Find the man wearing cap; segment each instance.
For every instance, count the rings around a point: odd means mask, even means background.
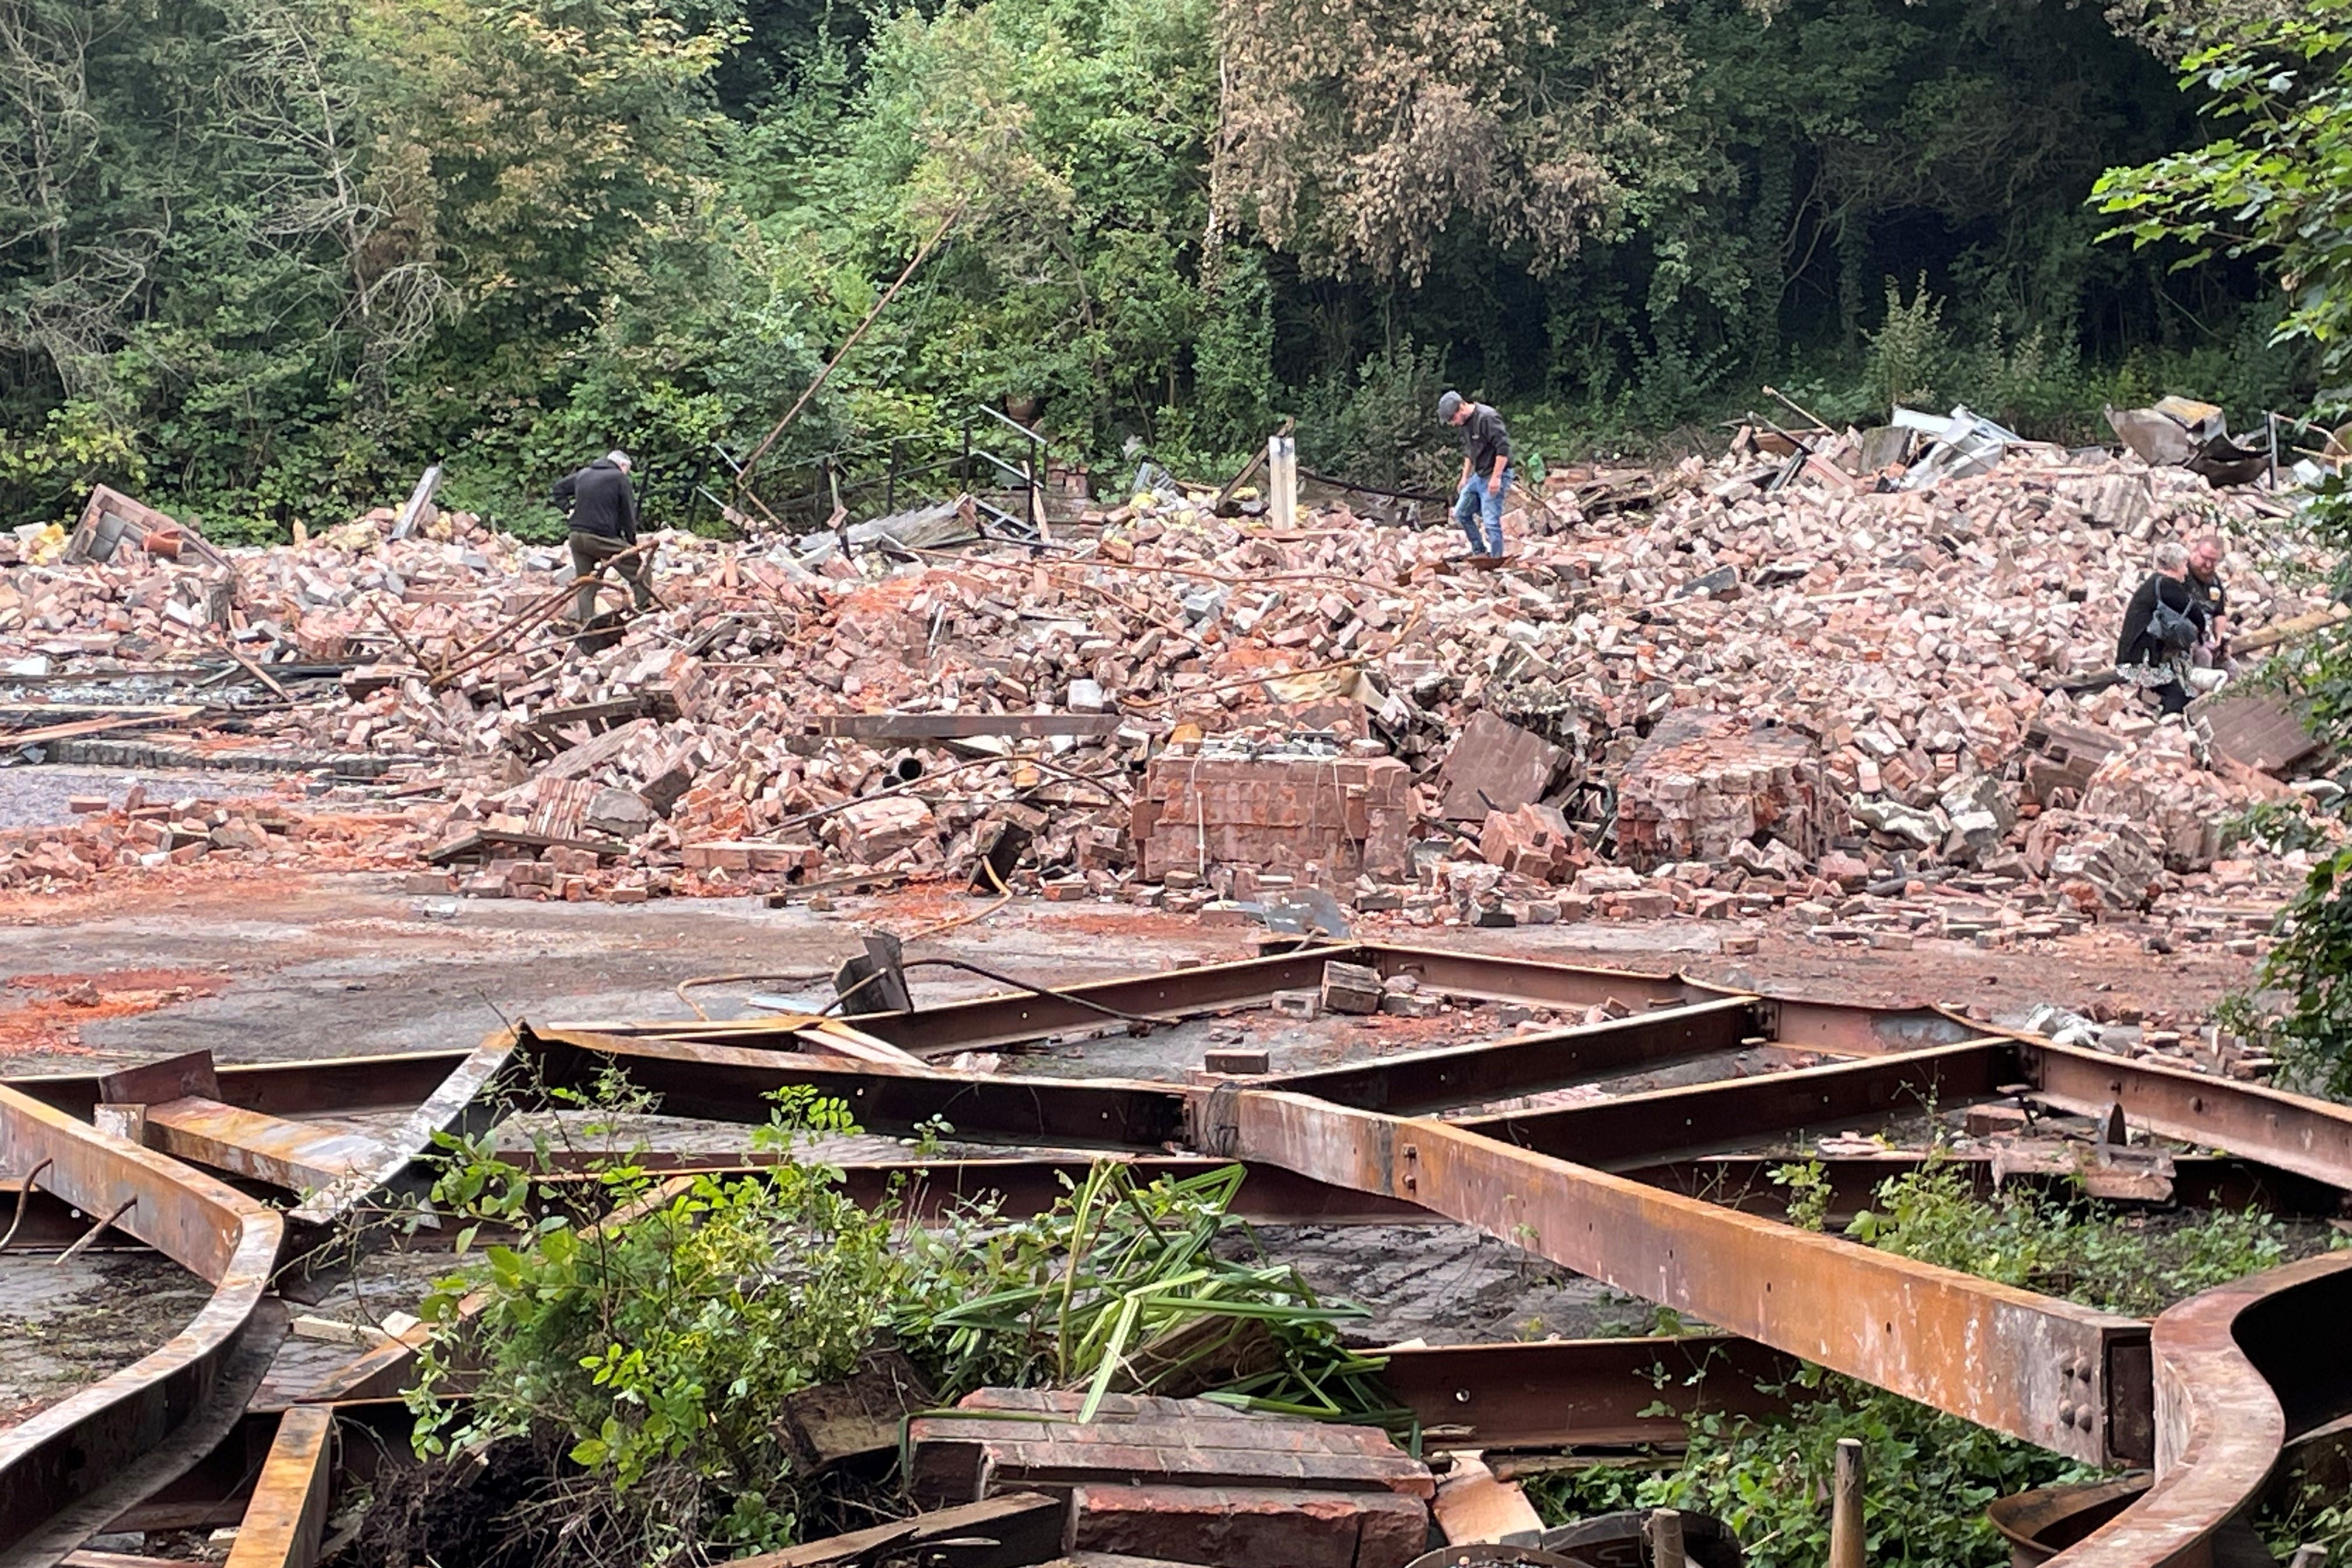
[[[1502,508],[1511,479],[1510,461],[1513,450],[1504,420],[1493,406],[1465,400],[1458,392],[1449,390],[1442,395],[1437,408],[1442,420],[1460,429],[1465,454],[1454,516],[1468,539],[1474,557],[1495,559],[1503,556]]]
[[[575,578],[583,580],[578,590],[575,622],[585,626],[593,617],[604,566],[636,545],[639,514],[628,477],[633,462],[625,451],[617,450],[558,481],[552,491],[555,505],[568,514],[569,547]],[[630,586],[635,609],[642,611],[653,605],[647,553],[625,554],[616,567]]]

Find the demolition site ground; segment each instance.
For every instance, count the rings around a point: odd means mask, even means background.
[[[868,929],[910,930],[986,905],[943,890],[840,900],[832,912],[768,909],[761,898],[677,900],[645,905],[423,899],[403,891],[401,876],[194,867],[173,886],[109,883],[84,893],[0,894],[0,1065],[6,1074],[92,1070],[205,1049],[224,1064],[446,1048],[514,1022],[691,1017],[674,987],[704,975],[829,972]],[[2106,930],[2055,940],[2053,952],[1981,951],[1968,943],[1928,940],[1907,951],[1822,947],[1793,921],[1759,922],[1756,952],[1726,956],[1723,925],[1627,923],[1409,934],[1419,944],[1581,963],[1864,1005],[1940,1003],[2014,1027],[2042,1004],[2196,1018],[2252,980],[2256,960],[2211,947],[2160,955]],[[1640,1331],[1653,1318],[1649,1305],[1544,1264],[1464,1226],[1261,1226],[1270,1248],[1322,1291],[1371,1307],[1370,1337],[1452,1342]],[[116,1255],[102,1247],[58,1272],[45,1257],[0,1259],[0,1419],[13,1417],[132,1361],[172,1335],[204,1297],[196,1281],[144,1248]],[[1489,1006],[1423,1019],[1375,1015],[1293,1021],[1256,1011],[1131,1036],[1118,1029],[1006,1060],[1009,1070],[1043,1075],[1181,1080],[1219,1044],[1265,1049],[1276,1072],[1509,1036],[1525,1010]],[[1052,986],[1255,955],[1263,931],[1203,929],[1194,918],[1129,907],[1021,901],[909,949],[909,955],[955,955]],[[782,981],[692,990],[712,1018],[759,1016],[747,994],[830,995],[823,983]],[[1615,1093],[1731,1075],[1744,1064],[1708,1059],[1616,1080]],[[110,782],[75,770],[18,770],[8,780],[89,795]],[[993,990],[987,981],[936,971],[917,994],[927,1005]],[[378,1271],[366,1287],[411,1300],[439,1259],[387,1284]],[[707,1147],[740,1147],[738,1129],[704,1127]],[[19,811],[38,811],[30,788],[13,796]]]

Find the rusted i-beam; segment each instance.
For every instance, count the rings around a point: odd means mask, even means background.
[[[1210,1152],[1278,1163],[1307,1176],[1411,1200],[1628,1292],[2010,1435],[2095,1464],[2145,1462],[2152,1454],[2147,1325],[1663,1191],[1433,1121],[1394,1118],[1270,1091],[1202,1091],[1192,1105],[1197,1143]]]
[[[0,1561],[8,1561],[55,1516],[110,1484],[207,1405],[215,1384],[261,1308],[283,1231],[278,1213],[162,1154],[110,1136],[5,1088],[0,1088],[0,1126],[5,1126],[6,1159],[24,1167],[47,1161],[42,1186],[89,1214],[120,1213],[120,1227],[163,1253],[213,1286],[213,1294],[193,1320],[165,1345],[0,1434]]]

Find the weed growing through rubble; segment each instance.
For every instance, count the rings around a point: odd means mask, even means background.
[[[1125,1164],[1099,1163],[1045,1214],[1011,1225],[985,1207],[953,1215],[939,1229],[909,1233],[913,1271],[889,1321],[910,1355],[935,1373],[943,1403],[984,1385],[1084,1387],[1087,1415],[1112,1391],[1202,1394],[1244,1407],[1288,1415],[1409,1425],[1410,1413],[1392,1408],[1376,1382],[1383,1362],[1346,1350],[1337,1326],[1366,1315],[1359,1306],[1322,1300],[1294,1268],[1256,1258],[1238,1261],[1221,1255],[1228,1237],[1258,1250],[1230,1208],[1245,1173],[1236,1164],[1186,1178],[1139,1183]]]
[[[1041,1215],[1012,1221],[992,1205],[956,1205],[929,1228],[913,1223],[919,1175],[870,1211],[854,1203],[818,1144],[858,1131],[843,1103],[799,1088],[780,1091],[753,1146],[776,1161],[755,1175],[660,1175],[635,1147],[615,1147],[626,1116],[654,1110],[651,1100],[612,1075],[587,1093],[532,1086],[568,1115],[525,1118],[534,1158],[502,1150],[493,1137],[445,1136],[434,1205],[464,1222],[457,1241],[467,1266],[437,1285],[420,1313],[435,1329],[408,1395],[420,1454],[460,1461],[450,1474],[489,1477],[499,1561],[544,1567],[592,1563],[693,1563],[787,1544],[814,1520],[835,1524],[874,1482],[822,1468],[790,1415],[792,1397],[902,1352],[925,1396],[945,1405],[984,1384],[1080,1389],[1087,1414],[1112,1392],[1202,1395],[1251,1409],[1391,1425],[1412,1439],[1411,1413],[1391,1407],[1377,1380],[1382,1361],[1348,1350],[1338,1329],[1362,1309],[1319,1299],[1293,1268],[1266,1262],[1230,1207],[1244,1175],[1240,1165],[1144,1184],[1122,1164],[1098,1163]],[[929,1134],[915,1143],[919,1160],[937,1149]]]
[[[1807,1367],[1788,1391],[1796,1400],[1786,1416],[1767,1421],[1707,1413],[1692,1418],[1679,1467],[1654,1473],[1630,1467],[1600,1468],[1528,1480],[1528,1494],[1548,1521],[1632,1508],[1670,1507],[1716,1515],[1731,1527],[1751,1568],[1815,1568],[1828,1558],[1828,1491],[1838,1440],[1856,1437],[1865,1446],[1869,1561],[1923,1568],[1992,1568],[2007,1561],[2007,1545],[1984,1516],[1984,1506],[2002,1494],[2096,1475],[2090,1468],[1905,1399]]]
[[[2340,1457],[2326,1454],[2325,1445],[2317,1445],[2308,1458],[2292,1458],[2283,1494],[2257,1521],[2257,1528],[2277,1560],[2291,1561],[2299,1546],[2316,1545],[2326,1551],[2325,1562],[2341,1563],[2352,1551],[2352,1491],[2347,1491]]]
[[[2095,1478],[2095,1470],[1903,1398],[1809,1366],[1780,1392],[1792,1401],[1786,1415],[1762,1419],[1705,1413],[1690,1419],[1686,1449],[1674,1468],[1602,1467],[1530,1480],[1528,1490],[1549,1521],[1625,1508],[1666,1506],[1716,1514],[1733,1527],[1753,1568],[1811,1568],[1827,1556],[1828,1490],[1838,1439],[1852,1436],[1865,1445],[1869,1560],[1936,1568],[1993,1568],[2008,1560],[2006,1544],[1983,1515],[1993,1498],[2036,1487]],[[2263,1213],[2221,1211],[2187,1225],[2152,1224],[2014,1186],[1989,1200],[1977,1195],[1961,1169],[1932,1159],[1917,1170],[1885,1181],[1846,1234],[1877,1247],[2113,1311],[2148,1316],[2185,1296],[2283,1261],[2288,1250],[2284,1226]],[[1777,1166],[1770,1179],[1788,1189],[1790,1223],[1819,1230],[1829,1214],[1830,1183],[1819,1161]],[[2352,1523],[2339,1503],[2313,1490],[2298,1511],[2271,1522],[2280,1539],[2336,1540]]]
[[[590,1161],[586,1184],[550,1183],[480,1142],[444,1139],[450,1162],[434,1199],[468,1217],[459,1251],[468,1251],[485,1225],[519,1232],[436,1288],[420,1312],[436,1328],[407,1399],[417,1418],[415,1447],[427,1457],[481,1451],[501,1441],[557,1433],[587,1485],[558,1489],[544,1524],[570,1548],[562,1555],[616,1553],[652,1563],[698,1552],[706,1538],[733,1549],[774,1547],[793,1539],[793,1458],[774,1418],[780,1401],[797,1391],[846,1375],[873,1341],[906,1276],[890,1218],[851,1202],[835,1168],[793,1157],[818,1139],[855,1131],[844,1103],[786,1088],[755,1142],[780,1160],[757,1176],[658,1178],[628,1152]],[[604,1108],[628,1101],[607,1085]]]
[[[2189,1224],[2152,1223],[2145,1217],[2085,1208],[2013,1184],[1990,1199],[1977,1196],[1967,1175],[1955,1166],[1933,1162],[1881,1184],[1874,1205],[1855,1216],[1846,1234],[1885,1250],[2114,1312],[2149,1318],[2189,1294],[2278,1264],[2287,1257],[2286,1232],[2278,1218],[2257,1209],[2213,1211]]]

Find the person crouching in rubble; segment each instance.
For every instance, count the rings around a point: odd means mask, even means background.
[[[2188,574],[2184,584],[2205,612],[2205,634],[2191,657],[2198,672],[2191,681],[2204,690],[2221,685],[2221,672],[2229,670],[2227,637],[2223,619],[2226,608],[2226,589],[2218,573],[2225,552],[2219,537],[2209,532],[2191,541],[2188,547]]]
[[[1451,389],[1443,395],[1437,407],[1441,420],[1460,429],[1465,453],[1454,516],[1468,540],[1474,558],[1498,559],[1504,554],[1502,508],[1512,477],[1510,466],[1512,447],[1505,423],[1496,408],[1466,400]]]
[[[2117,647],[2117,676],[2124,682],[2154,693],[2167,715],[2184,712],[2189,701],[2187,687],[2191,649],[2207,636],[2208,612],[2188,584],[2189,550],[2179,542],[2168,541],[2155,547],[2152,573],[2130,598],[2124,617]]]
[[[639,513],[628,476],[633,465],[628,453],[616,449],[585,468],[560,479],[553,488],[554,505],[567,513],[570,553],[575,578],[583,580],[578,590],[575,622],[584,626],[593,619],[604,564],[637,545]],[[617,569],[631,588],[635,606],[639,612],[653,606],[648,552],[636,552],[619,560]]]

